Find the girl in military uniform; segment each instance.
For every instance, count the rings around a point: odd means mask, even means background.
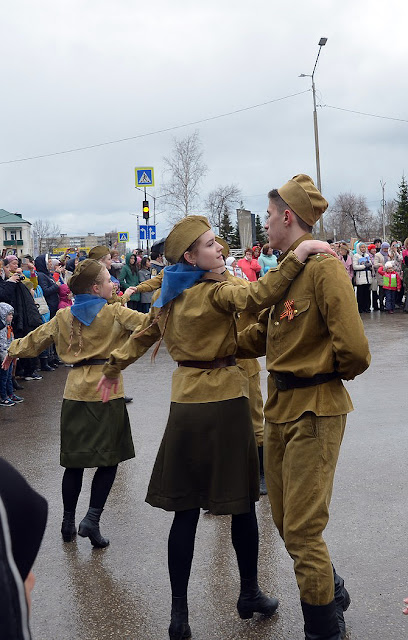
[[[149,325],[145,330],[135,333],[123,347],[113,351],[98,387],[101,391],[103,401],[107,401],[121,369],[137,359],[157,340],[164,340],[171,356],[179,364],[173,375],[171,408],[167,425],[150,480],[146,501],[152,505],[175,513],[169,537],[168,558],[172,596],[171,622],[169,632],[171,640],[190,638],[191,632],[188,622],[187,591],[200,507],[216,515],[232,514],[232,541],[237,557],[241,581],[241,591],[237,605],[239,616],[250,619],[255,611],[271,616],[278,608],[278,601],[263,594],[257,583],[258,533],[255,504],[259,497],[259,465],[248,400],[248,378],[236,365],[235,358],[237,333],[235,311],[258,311],[270,306],[280,299],[291,282],[302,269],[309,253],[327,249],[329,245],[315,241],[303,243],[283,261],[278,269],[270,270],[264,278],[247,286],[237,286],[222,275],[212,272],[223,265],[222,246],[217,242],[207,219],[201,216],[188,216],[176,224],[166,240],[165,257],[173,266],[165,268],[161,291],[149,314]]]
[[[102,403],[96,389],[103,365],[114,347],[125,343],[133,330],[142,328],[146,316],[123,306],[119,303],[107,305],[107,300],[111,298],[113,285],[106,267],[95,260],[85,260],[79,264],[70,280],[70,287],[75,296],[75,305],[58,311],[54,318],[23,338],[13,341],[2,367],[7,368],[14,357],[34,357],[54,343],[58,354],[65,363],[72,365],[67,377],[61,413],[61,452],[60,461],[65,470],[62,483],[64,514],[61,531],[64,541],[69,542],[76,536],[75,511],[82,485],[84,468],[97,467],[92,483],[89,511],[79,525],[78,533],[83,537],[89,537],[94,547],[106,547],[110,541],[102,536],[99,529],[99,520],[116,475],[118,463],[134,457],[134,450],[127,411],[125,406],[122,378],[118,379],[112,398],[108,404]]]

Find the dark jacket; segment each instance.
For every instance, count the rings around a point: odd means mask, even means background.
[[[49,272],[45,255],[40,255],[35,260],[35,265],[38,277],[38,282],[42,289],[50,311],[50,316],[51,318],[57,313],[59,302],[59,287]]]
[[[29,640],[31,636],[28,624],[28,612],[24,587],[24,582],[36,558],[45,529],[48,509],[46,500],[32,489],[21,475],[9,464],[0,457],[0,590],[1,598],[0,637],[9,640]]]
[[[13,282],[0,280],[0,302],[5,302],[13,306],[14,312],[12,325],[15,338],[24,337],[31,331],[42,324],[42,320],[37,307],[31,294],[25,285],[20,282],[15,283]]]

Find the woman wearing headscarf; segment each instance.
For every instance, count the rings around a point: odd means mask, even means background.
[[[29,615],[31,600],[31,592],[35,581],[32,568],[40,547],[44,533],[47,519],[48,508],[46,500],[29,486],[26,480],[7,462],[0,457],[0,638],[7,640],[30,640]]]
[[[165,257],[173,266],[165,268],[161,291],[148,316],[148,328],[134,334],[122,348],[113,351],[98,387],[102,390],[102,401],[107,401],[121,369],[138,359],[157,340],[164,340],[171,356],[179,365],[173,375],[172,398],[168,422],[152,473],[146,500],[152,506],[175,512],[168,543],[168,562],[172,595],[172,608],[169,632],[170,640],[190,638],[191,632],[188,621],[187,591],[193,556],[196,531],[201,507],[216,515],[231,514],[231,537],[237,558],[241,581],[241,589],[237,607],[240,618],[252,618],[254,611],[271,616],[278,607],[277,599],[266,596],[258,586],[257,575],[258,551],[258,529],[254,503],[259,499],[259,463],[248,399],[248,378],[236,365],[235,356],[237,345],[236,312],[246,310],[256,312],[269,307],[282,297],[292,281],[302,269],[309,253],[330,250],[327,244],[316,241],[303,242],[283,260],[278,269],[270,271],[258,281],[240,286],[214,271],[223,266],[222,245],[218,243],[207,219],[197,215],[185,217],[174,226],[165,242]]]

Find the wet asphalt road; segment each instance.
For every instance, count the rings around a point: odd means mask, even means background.
[[[125,372],[125,388],[135,401],[128,405],[137,457],[121,465],[102,520],[101,531],[111,538],[111,546],[104,550],[92,550],[89,540],[80,538],[75,543],[63,544],[59,533],[62,510],[60,491],[62,469],[59,465],[59,416],[63,387],[68,369],[62,366],[55,373],[45,373],[42,381],[24,382],[24,404],[10,408],[0,408],[0,454],[12,462],[49,501],[49,520],[45,537],[35,568],[37,582],[33,597],[32,628],[34,640],[166,640],[169,620],[170,598],[166,561],[166,543],[172,516],[144,503],[145,491],[168,413],[171,373],[175,365],[162,347],[154,365],[150,365],[150,353]],[[375,313],[363,317],[373,357],[369,372],[347,385],[356,409],[349,417],[337,473],[326,539],[337,570],[344,577],[353,601],[346,615],[351,640],[402,640],[408,637],[408,618],[401,614],[403,597],[408,595],[408,524],[406,468],[408,459],[407,416],[408,384],[407,355],[408,317],[400,312],[392,316]],[[238,573],[229,534],[230,518],[201,515],[189,594],[190,620],[194,640],[301,640],[303,636],[298,592],[290,560],[272,522],[267,497],[262,497],[257,507],[260,531],[260,586],[281,599],[279,613],[271,621],[257,617],[250,621],[240,621],[235,608],[238,591]],[[86,512],[92,471],[86,471],[78,509],[80,517]],[[261,373],[265,392],[266,373]]]

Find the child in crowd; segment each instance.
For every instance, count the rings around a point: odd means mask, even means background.
[[[403,283],[405,290],[405,294],[404,313],[408,313],[408,252],[404,257],[402,265]]]
[[[383,276],[383,287],[385,294],[386,305],[385,306],[387,312],[391,314],[394,313],[397,291],[400,291],[402,282],[399,275],[395,269],[394,262],[388,260],[383,267],[379,266],[378,273]]]
[[[63,309],[63,308],[72,306],[72,294],[70,289],[68,285],[66,284],[62,284],[59,289],[59,300],[58,309]]]
[[[14,338],[13,331],[11,325],[13,319],[14,311],[13,306],[3,302],[0,305],[0,357],[2,362],[5,357],[9,347]],[[12,366],[7,370],[0,369],[0,406],[12,406],[23,401],[24,399],[14,394],[12,379]]]

